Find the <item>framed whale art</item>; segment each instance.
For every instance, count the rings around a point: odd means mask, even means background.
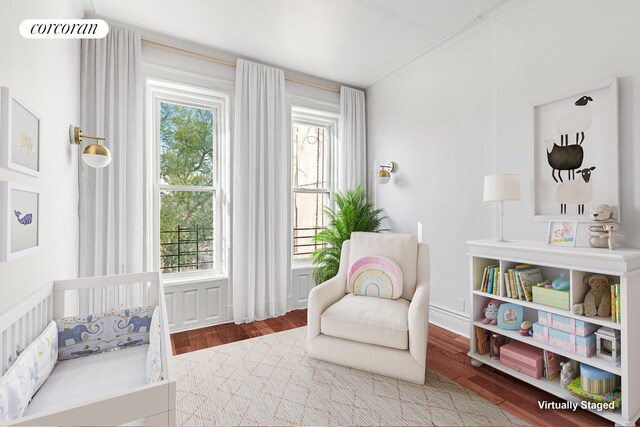
[[[7,261],[23,255],[29,254],[38,249],[39,245],[39,221],[40,203],[39,192],[33,188],[5,181],[0,181],[0,261]]]
[[[534,219],[544,221],[554,220],[588,222],[589,208],[606,203],[613,207],[618,221],[620,209],[618,149],[618,78],[611,78],[545,98],[533,102],[533,125],[532,203]]]

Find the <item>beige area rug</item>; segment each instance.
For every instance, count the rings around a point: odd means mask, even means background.
[[[191,426],[202,425],[394,425],[525,425],[523,421],[470,391],[429,369],[426,384],[422,386],[331,364],[308,358],[306,354],[306,327],[304,327],[180,355],[174,358],[177,372],[177,425]]]

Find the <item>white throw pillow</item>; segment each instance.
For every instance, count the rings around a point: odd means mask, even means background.
[[[152,317],[149,335],[149,345],[146,364],[146,376],[148,384],[164,380],[164,375],[162,363],[161,351],[162,347],[161,340],[161,320],[159,307],[155,307]]]

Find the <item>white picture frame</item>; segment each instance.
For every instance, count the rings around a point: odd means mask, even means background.
[[[547,244],[552,246],[575,247],[577,234],[578,221],[572,220],[550,220],[547,236]]]
[[[618,220],[620,213],[620,192],[618,122],[618,79],[613,77],[532,101],[533,133],[531,172],[531,202],[533,219],[537,221],[548,221],[557,219],[578,221],[582,223],[589,222],[589,209],[604,203],[612,206]],[[551,165],[557,166],[567,169],[556,169]],[[561,204],[562,199],[569,203]]]
[[[0,181],[0,261],[9,261],[18,257],[29,254],[39,249],[40,243],[40,228],[39,215],[41,211],[40,204],[40,194],[38,190],[27,186],[6,181]]]
[[[33,176],[39,177],[41,164],[40,147],[41,123],[40,117],[22,102],[14,98],[9,87],[0,87],[0,166]]]

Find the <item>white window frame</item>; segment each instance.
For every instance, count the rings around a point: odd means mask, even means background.
[[[185,272],[163,273],[166,282],[228,277],[228,260],[223,244],[227,240],[229,218],[225,217],[224,200],[227,196],[222,184],[228,167],[228,154],[222,151],[229,148],[229,95],[193,85],[166,81],[158,79],[147,79],[146,84],[147,98],[146,102],[148,178],[151,183],[147,206],[151,206],[151,213],[146,217],[152,217],[151,226],[147,228],[149,251],[147,261],[153,270],[161,270],[160,247],[160,194],[161,190],[186,191],[201,191],[212,192],[214,199],[214,221],[213,225],[214,253],[214,268],[210,269]],[[160,106],[162,102],[214,110],[216,121],[214,148],[214,186],[181,186],[162,184],[160,178]]]
[[[325,144],[327,148],[326,157],[326,168],[327,186],[323,189],[304,189],[293,186],[293,180],[291,184],[291,240],[290,247],[292,266],[305,266],[311,264],[312,260],[311,256],[304,258],[294,258],[294,243],[295,241],[294,230],[295,208],[294,210],[295,193],[318,194],[326,194],[328,201],[328,206],[332,208],[334,207],[333,195],[335,190],[335,183],[337,182],[336,159],[336,146],[338,139],[338,123],[339,115],[328,111],[295,105],[292,105],[291,112],[290,128],[291,132],[290,142],[291,152],[291,168],[293,177],[293,171],[295,155],[294,149],[294,123],[301,123],[314,126],[317,125],[328,129]]]

